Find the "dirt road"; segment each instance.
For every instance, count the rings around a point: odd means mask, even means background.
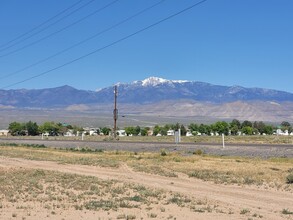
[[[160,188],[166,190],[180,193],[202,199],[206,199],[222,207],[226,210],[230,210],[234,213],[239,213],[238,219],[246,219],[248,218],[240,214],[241,210],[246,209],[250,211],[250,213],[257,213],[267,219],[293,219],[291,215],[282,215],[280,211],[293,207],[293,197],[291,192],[279,191],[271,189],[262,189],[255,187],[245,187],[226,185],[220,185],[189,178],[185,175],[179,173],[178,178],[173,178],[135,172],[126,165],[122,165],[120,168],[114,169],[89,166],[63,164],[59,164],[55,162],[45,161],[36,161],[12,158],[0,157],[0,167],[5,168],[19,168],[40,169],[49,170],[81,175],[94,176],[103,179],[115,179],[120,181],[136,183],[155,188]],[[230,219],[229,214],[220,219]]]

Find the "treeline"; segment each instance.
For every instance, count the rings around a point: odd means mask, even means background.
[[[281,129],[283,132],[287,130],[290,134],[293,130],[291,125],[289,122],[283,121],[280,126],[270,125],[272,124],[266,124],[261,121],[255,121],[253,122],[246,120],[242,122],[234,118],[231,122],[221,121],[216,122],[212,124],[200,124],[192,123],[187,126],[178,123],[174,124],[167,124],[163,126],[158,125],[154,126],[152,134],[157,135],[159,134],[165,136],[169,130],[179,131],[179,128],[183,137],[189,132],[193,135],[214,135],[218,134],[219,135],[223,134],[228,135],[239,135],[243,134],[248,135],[256,135],[261,134],[272,135],[277,129]],[[150,129],[149,127],[143,128],[137,127],[126,127],[125,131],[127,135],[140,135],[144,136],[147,135]]]
[[[50,136],[63,136],[68,132],[69,132],[75,135],[84,133],[85,135],[89,135],[89,131],[85,131],[84,128],[75,125],[65,124],[67,123],[44,122],[43,124],[39,125],[35,122],[30,121],[28,122],[22,123],[18,122],[14,122],[10,123],[8,129],[11,135],[16,136],[37,136],[41,134],[46,134]],[[103,127],[96,130],[95,131],[95,132],[98,136],[98,134],[108,135],[111,133],[112,129],[107,127]]]
[[[45,122],[41,125],[39,125],[35,122],[30,121],[25,123],[14,122],[10,123],[8,128],[12,136],[26,136],[24,135],[32,136],[36,136],[43,133],[44,134],[46,133],[51,136],[56,136],[63,135],[69,130],[73,130],[74,133],[81,132],[83,131],[83,128],[66,124],[61,123],[49,122]]]
[[[200,124],[201,125],[190,123],[189,128],[192,133],[196,135],[197,133],[209,135],[215,134],[236,135],[243,134],[248,135],[265,134],[269,135],[273,134],[277,127],[265,123],[261,121],[257,121],[253,122],[247,120],[242,122],[242,124],[239,120],[235,119],[229,123],[224,121],[220,121],[210,125]]]
[[[255,135],[262,134],[272,135],[277,129],[281,129],[283,132],[287,130],[289,134],[293,131],[292,127],[290,123],[286,121],[284,121],[278,126],[267,124],[261,121],[255,121],[253,122],[246,120],[242,122],[236,119],[235,119],[230,122],[223,121],[219,121],[212,124],[200,124],[192,123],[187,126],[178,123],[174,124],[167,124],[163,126],[156,125],[152,128],[148,127],[133,126],[125,127],[125,132],[128,136],[132,135],[136,136],[141,135],[141,136],[154,135],[154,136],[159,134],[165,136],[168,132],[170,130],[178,131],[180,129],[182,137],[188,133],[194,135],[219,135],[223,134],[228,135]],[[69,131],[76,135],[79,131],[80,135],[83,131],[86,135],[90,134],[82,129],[84,128],[78,126],[61,123],[50,122],[46,122],[41,125],[39,125],[35,122],[30,121],[25,123],[13,122],[9,124],[9,129],[11,135],[16,136],[26,136],[24,135],[34,136],[42,134],[47,134],[51,136],[63,136]],[[107,127],[103,127],[96,130],[96,134],[110,135],[112,129]]]

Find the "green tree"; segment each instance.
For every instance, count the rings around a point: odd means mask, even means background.
[[[194,132],[198,132],[198,125],[194,123],[190,123],[192,124],[188,125],[188,127],[192,133]]]
[[[165,127],[161,127],[160,134],[164,136],[165,136],[167,135],[167,131],[171,128],[167,129],[167,127],[163,126]]]
[[[167,124],[161,128],[161,132],[163,130],[167,131],[174,128],[176,126],[171,124]],[[166,133],[167,133],[167,132],[166,131]]]
[[[232,125],[232,127],[230,127],[231,135],[237,135],[239,131],[239,127],[238,129],[237,125]]]
[[[127,136],[132,135],[134,135],[135,131],[135,128],[131,126],[132,127],[125,127],[125,131],[127,135]]]
[[[39,127],[36,122],[35,122],[30,121],[25,124],[25,125],[27,132],[29,136],[34,136],[39,135]]]
[[[147,128],[143,128],[140,130],[141,136],[147,136],[148,134],[148,129]]]
[[[139,134],[141,130],[140,126],[136,126],[134,130],[134,134],[135,136],[139,135]]]
[[[289,122],[285,121],[284,120],[281,124],[282,127],[290,127],[291,125]]]
[[[266,126],[264,122],[260,121],[255,121],[253,124],[253,128],[257,129],[257,133],[258,132],[261,134],[265,133],[265,126]]]
[[[241,128],[241,124],[239,120],[235,119],[234,118],[230,124],[230,130],[232,135],[237,135]]]
[[[245,126],[247,127],[243,127],[241,131],[242,131],[243,134],[249,135],[253,135],[253,128],[249,126]]]
[[[205,134],[210,135],[211,131],[211,126],[202,124],[200,124],[198,128],[198,132],[202,133],[200,134]]]
[[[103,127],[102,129],[101,127],[101,132],[105,135],[109,135],[109,134],[111,130],[111,129],[107,127]]]
[[[22,136],[26,134],[25,127],[26,126],[22,123],[17,122],[14,122],[10,123],[8,128],[11,134],[11,135],[16,136],[22,135],[20,136]]]
[[[270,125],[266,125],[264,129],[264,133],[270,135],[272,135],[274,130],[273,128],[274,127]]]
[[[41,133],[47,133],[51,136],[58,136],[59,134],[60,127],[55,123],[53,122],[46,122],[40,126],[39,129]]]
[[[216,122],[215,127],[216,128],[218,133],[221,134],[223,134],[228,135],[229,133],[229,125],[228,123],[224,121],[219,121],[221,122]]]
[[[234,118],[230,124],[231,126],[235,126],[234,125],[238,127],[239,128],[241,128],[241,124],[239,120],[235,119]]]
[[[153,135],[155,136],[160,133],[161,129],[159,125],[155,125],[153,129]]]
[[[286,121],[284,121],[281,123],[281,127],[282,131],[288,130],[289,133],[293,132],[292,131],[292,127],[290,123]]]
[[[243,121],[243,123],[241,124],[241,128],[248,127],[252,127],[252,122],[251,122],[247,120]]]

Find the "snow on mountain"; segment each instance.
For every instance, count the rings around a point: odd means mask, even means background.
[[[157,86],[161,84],[168,84],[181,83],[190,82],[186,80],[169,80],[162,78],[152,76],[152,77],[147,78],[141,81],[134,81],[133,84],[139,84],[145,87],[147,86],[151,86],[153,87]]]
[[[142,80],[142,86],[156,86],[160,84],[167,83],[170,81],[162,78],[155,77],[151,77],[149,78],[148,78],[144,80]]]

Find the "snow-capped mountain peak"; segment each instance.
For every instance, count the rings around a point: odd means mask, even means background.
[[[141,85],[144,86],[156,86],[161,84],[165,84],[182,83],[189,82],[185,80],[169,80],[157,77],[150,77],[148,78],[147,78],[141,81]],[[135,81],[136,84],[139,81]]]
[[[142,86],[154,86],[165,83],[169,82],[169,80],[157,77],[149,77],[149,78],[142,80]]]

